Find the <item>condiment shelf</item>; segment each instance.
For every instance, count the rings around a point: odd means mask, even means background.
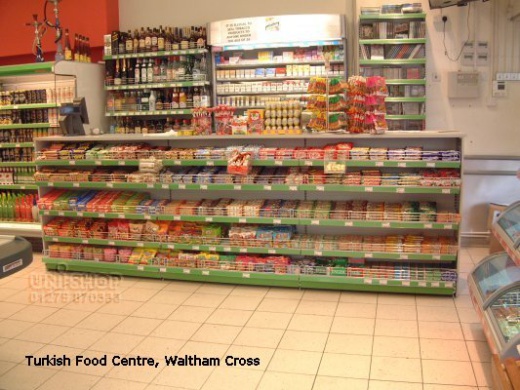
[[[239,68],[263,67],[272,66],[297,65],[324,65],[326,61],[322,60],[311,60],[307,61],[298,61],[282,62],[284,61],[276,62],[251,62],[243,63],[221,64],[216,64],[215,67],[216,69]],[[333,64],[341,64],[345,62],[342,60],[331,60],[330,63]]]
[[[21,162],[3,161],[5,162],[0,162],[1,165],[0,166],[5,167],[32,167],[36,166],[35,162]]]
[[[423,294],[452,295],[456,289],[454,281],[442,281],[440,277],[431,275],[441,275],[443,270],[432,269],[428,272],[418,273],[415,278],[405,279],[392,278],[387,275],[380,275],[376,274],[369,277],[358,277],[304,274],[299,270],[294,270],[289,266],[283,273],[251,271],[247,269],[243,270],[223,270],[204,267],[206,265],[201,263],[199,268],[164,266],[159,260],[157,265],[140,265],[109,262],[64,259],[49,257],[44,257],[43,261],[49,269],[65,271],[76,271],[175,280],[236,284],[299,288],[331,289],[342,290],[391,292],[400,293]],[[346,274],[346,269],[340,270],[335,267],[331,272],[337,271]]]

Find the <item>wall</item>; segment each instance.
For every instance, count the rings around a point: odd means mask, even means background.
[[[25,24],[31,22],[33,14],[38,14],[39,21],[43,21],[44,0],[0,0],[0,36],[4,37],[0,46],[0,65],[34,62],[34,57],[31,53],[34,37],[34,28]],[[118,0],[66,0],[61,2],[59,6],[61,23],[63,28],[69,28],[72,47],[74,43],[74,33],[90,37],[93,59],[100,60],[102,55],[103,35],[118,28],[119,22]],[[42,43],[46,61],[54,60],[55,43],[54,45],[55,32],[52,28],[48,28]],[[47,8],[47,15],[52,23],[54,22],[53,5],[49,4]]]

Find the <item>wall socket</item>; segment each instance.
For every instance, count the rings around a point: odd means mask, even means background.
[[[432,75],[432,81],[435,82],[441,82],[441,74],[437,72],[433,72]]]

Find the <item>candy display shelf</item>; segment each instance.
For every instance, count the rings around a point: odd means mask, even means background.
[[[344,162],[347,167],[369,167],[414,168],[460,168],[460,162],[450,161],[381,161],[359,160],[345,160]],[[96,159],[88,160],[38,160],[34,163],[39,166],[139,166],[139,160]],[[323,167],[326,161],[322,160],[298,160],[287,159],[271,160],[260,159],[251,161],[253,166],[305,167]],[[172,160],[166,159],[162,159],[162,166],[227,166],[228,162],[224,160],[217,159],[213,160],[191,159],[176,159]]]
[[[212,282],[275,286],[451,295],[456,292],[457,248],[452,246],[447,253],[438,248],[416,252],[390,251],[372,245],[371,250],[339,250],[335,243],[325,246],[326,240],[308,247],[295,242],[282,246],[250,241],[248,245],[239,245],[224,237],[186,241],[157,237],[139,240],[103,237],[87,238],[59,234],[44,236],[46,251],[53,246],[67,245],[71,247],[124,248],[135,250],[169,251],[190,254],[201,252],[223,257],[259,256],[291,258],[285,272],[232,269],[227,266],[201,265],[187,267],[153,260],[144,264],[85,260],[76,256],[64,257],[48,251],[44,261],[49,269],[104,273],[183,280],[202,280]],[[92,182],[41,181],[37,183],[41,197],[60,187],[72,194],[94,190],[113,191],[122,190],[131,194],[149,194],[152,198],[169,200],[188,199],[227,198],[239,201],[281,199],[302,201],[307,200],[354,201],[360,199],[383,202],[423,201],[436,202],[450,216],[430,214],[427,221],[418,216],[408,218],[404,213],[397,220],[369,218],[367,213],[359,219],[335,217],[332,211],[319,217],[299,218],[295,215],[244,216],[224,215],[214,212],[182,214],[158,210],[153,214],[137,213],[133,210],[107,211],[49,209],[39,210],[44,225],[56,218],[71,222],[83,218],[109,223],[115,220],[180,224],[211,224],[226,229],[231,226],[290,227],[299,235],[338,235],[351,234],[364,236],[383,235],[387,236],[417,234],[442,237],[457,243],[460,186],[440,187],[325,184],[282,184],[230,182],[226,184],[210,183],[161,183],[158,175],[155,182],[129,182],[111,181],[110,174],[105,180]],[[398,148],[421,146],[426,150],[449,150],[461,152],[461,133],[427,131],[415,133],[388,133],[382,136],[334,134],[307,134],[288,136],[217,136],[185,137],[124,135],[124,143],[145,143],[172,148],[226,147],[230,142],[234,145],[262,144],[271,148],[312,148],[340,142],[353,142],[354,146]],[[367,269],[382,261],[393,267],[414,267],[420,264],[429,271],[419,278],[408,275],[403,279],[397,271],[381,275],[355,276],[345,267],[329,267],[326,273],[294,270],[301,258],[322,259],[325,263],[341,259],[361,261]],[[450,169],[460,173],[462,161],[422,160],[357,160],[351,158],[344,160],[348,174],[352,170],[375,169],[397,171]],[[100,158],[96,159],[45,159],[37,161],[37,170],[57,168],[74,172],[97,167],[112,167],[121,171],[135,172],[139,167],[139,159]],[[269,169],[325,170],[326,159],[262,159],[253,160],[252,165]],[[37,155],[54,143],[93,142],[107,146],[121,143],[121,134],[81,137],[47,137],[36,140]],[[160,159],[164,169],[208,169],[227,166],[227,159]],[[441,277],[442,272],[448,272],[451,276]]]
[[[456,195],[460,194],[460,188],[397,186],[366,186],[330,185],[326,184],[320,185],[314,185],[308,184],[300,185],[278,184],[190,184],[178,183],[174,184],[160,183],[139,183],[117,182],[35,182],[38,187],[98,189],[114,189],[137,190],[146,189],[216,191],[248,191],[297,192],[301,191],[314,192],[337,192],[370,193],[405,194],[429,194]]]
[[[123,213],[110,212],[104,213],[99,212],[79,211],[40,210],[40,215],[44,216],[77,217],[112,219],[175,221],[201,222],[253,224],[282,225],[307,226],[322,226],[368,228],[389,229],[427,229],[450,230],[457,230],[459,226],[458,222],[417,222],[421,215],[415,215],[412,221],[374,220],[366,220],[336,219],[333,214],[330,218],[308,218],[264,217],[228,216],[204,215],[183,215],[161,214]],[[435,217],[435,215],[430,215],[430,217]]]
[[[315,275],[246,271],[210,269],[210,268],[169,267],[162,265],[141,265],[65,259],[49,257],[44,257],[43,261],[49,269],[76,272],[85,272],[143,277],[161,279],[221,283],[280,287],[297,288],[308,288],[342,290],[388,292],[419,294],[452,295],[455,284],[450,281],[443,281],[431,280],[424,273],[415,279],[406,280],[387,278],[382,278],[375,276],[367,277],[327,276]]]

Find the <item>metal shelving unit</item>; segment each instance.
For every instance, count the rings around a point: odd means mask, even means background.
[[[33,138],[36,139],[36,134],[46,130],[54,132],[59,128],[57,112],[61,104],[73,96],[77,95],[86,97],[91,125],[95,127],[103,127],[103,123],[93,103],[101,98],[101,87],[98,92],[92,85],[100,81],[103,73],[101,65],[80,63],[67,61],[4,66],[0,67],[0,83],[3,91],[24,91],[45,90],[44,99],[36,94],[25,96],[25,103],[16,103],[24,100],[13,100],[14,104],[0,105],[0,114],[19,112],[23,114],[25,110],[37,110],[44,111],[50,119],[46,122],[36,123],[13,123],[0,125],[0,130],[10,130],[10,136],[16,135],[15,139],[28,139],[21,137],[21,130],[33,132]],[[10,191],[33,193],[39,189],[34,183],[26,183],[28,174],[25,170],[36,166],[34,162],[26,161],[1,161],[0,168],[13,169],[20,169],[24,178],[17,183],[0,185],[0,191]],[[37,223],[2,221],[0,225],[0,234],[15,234],[28,237],[41,236],[41,224]],[[34,141],[26,142],[6,142],[0,143],[0,149],[34,148]],[[40,101],[40,103],[26,103],[26,102]],[[19,121],[28,119],[21,116]],[[70,95],[64,92],[70,90]]]
[[[49,235],[44,237],[47,252],[44,260],[48,268],[72,271],[108,273],[156,278],[289,287],[450,295],[456,291],[457,254],[454,249],[448,254],[436,250],[432,253],[387,252],[383,249],[361,250],[342,250],[324,245],[306,249],[298,245],[275,246],[268,244],[235,245],[229,238],[209,239],[199,236],[198,241],[184,242],[163,238],[135,240],[123,238],[87,238]],[[152,193],[167,199],[206,199],[210,193],[223,198],[242,199],[316,199],[373,199],[391,201],[406,199],[434,200],[458,213],[459,187],[369,186],[352,186],[337,184],[254,184],[135,183],[102,181],[104,182],[39,182],[40,193],[44,194],[53,188],[66,188],[71,190],[96,189],[107,191],[121,190]],[[87,260],[80,257],[63,258],[48,251],[51,246],[62,243],[107,247],[134,248],[215,253],[224,256],[245,254],[274,256],[365,259],[367,265],[377,262],[390,262],[396,267],[407,267],[409,263],[420,265],[422,272],[398,274],[370,274],[368,270],[360,276],[343,267],[318,267],[310,271],[289,265],[275,272],[247,266],[223,269],[218,264],[199,262],[190,266],[169,264],[158,258],[147,264],[127,264],[118,259],[114,262]],[[326,231],[332,234],[405,234],[409,232],[450,237],[457,237],[459,227],[458,218],[452,222],[336,219],[331,215],[327,218],[304,218],[232,216],[203,214],[192,215],[174,214],[158,211],[154,214],[58,210],[40,210],[44,224],[55,217],[68,219],[89,218],[100,220],[123,219],[141,221],[162,221],[197,222],[226,225],[256,224],[266,226],[290,225],[300,233],[318,234]],[[244,145],[260,141],[267,146],[288,147],[323,146],[332,142],[351,141],[357,145],[399,147],[415,144],[443,150],[461,150],[461,134],[429,131],[416,135],[403,133],[389,134],[379,137],[364,135],[305,134],[284,137],[276,136],[224,136],[180,137],[129,135],[124,142],[148,142],[158,145],[181,147],[196,145],[224,146],[231,140],[235,143]],[[461,161],[402,161],[344,160],[348,168],[403,169],[461,169]],[[59,167],[74,170],[95,166],[138,167],[138,160],[93,159],[89,160],[39,160],[37,167]],[[40,150],[53,142],[93,141],[110,144],[121,140],[115,134],[106,136],[45,138],[38,140],[36,149]],[[287,160],[254,160],[253,165],[269,167],[324,167],[324,160]],[[227,166],[227,160],[178,160],[162,160],[163,166],[176,167],[203,166]]]
[[[384,76],[391,95],[386,99],[388,114],[386,118],[389,122],[389,129],[393,131],[398,130],[424,130],[426,126],[425,122],[426,86],[425,74],[426,66],[425,48],[427,43],[425,22],[426,18],[426,13],[392,14],[361,14],[359,18],[359,56],[360,74]],[[375,51],[378,55],[377,58],[371,58]]]

